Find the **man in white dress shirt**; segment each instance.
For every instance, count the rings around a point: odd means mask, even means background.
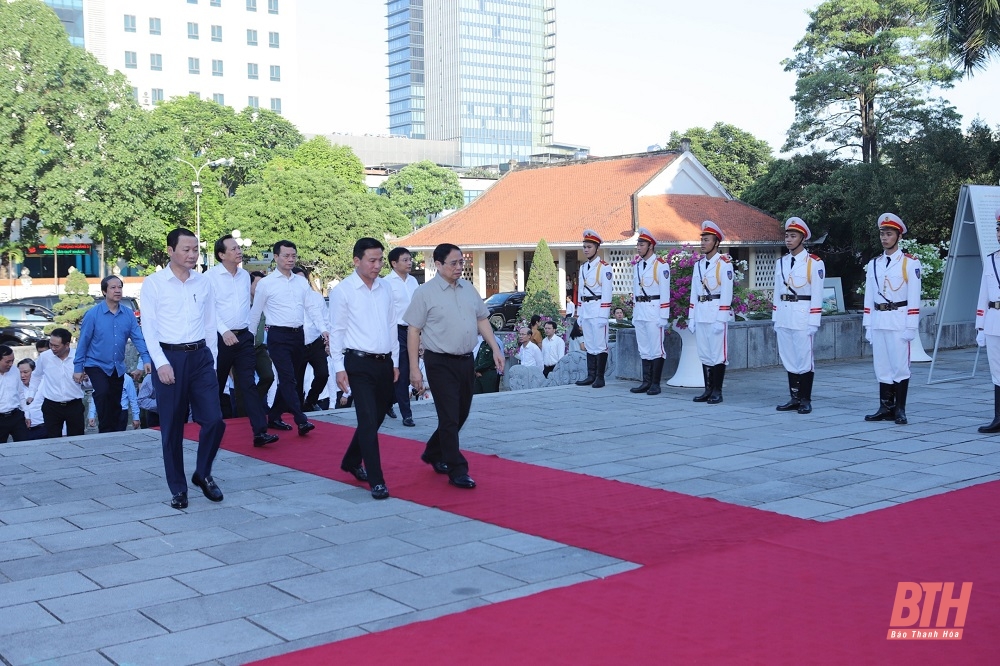
[[[566,344],[562,337],[556,337],[556,322],[548,321],[543,324],[544,336],[541,347],[543,360],[543,373],[546,378],[561,358],[565,355],[566,349]]]
[[[543,359],[541,350],[531,337],[531,329],[527,327],[523,327],[519,329],[519,339],[520,345],[518,353],[518,357],[522,366],[543,368]]]
[[[220,263],[205,273],[212,285],[216,313],[218,336],[217,342],[218,350],[216,369],[220,389],[219,398],[223,416],[232,416],[226,408],[230,404],[230,397],[222,392],[232,371],[234,383],[238,390],[233,392],[243,401],[243,407],[252,427],[254,447],[260,447],[278,441],[278,436],[267,432],[267,419],[262,401],[257,398],[254,376],[256,364],[256,354],[254,346],[254,333],[249,329],[250,291],[251,280],[248,272],[241,267],[243,259],[241,247],[232,236],[227,234],[215,242],[214,253]]]
[[[39,356],[26,396],[26,401],[29,405],[34,401],[42,400],[41,406],[48,433],[53,437],[61,437],[64,425],[68,436],[84,435],[85,421],[82,386],[74,380],[74,355],[70,347],[71,333],[65,328],[55,328],[50,335],[50,349]]]
[[[187,509],[188,501],[183,456],[183,427],[189,412],[200,426],[196,468],[191,480],[210,501],[223,501],[223,494],[211,476],[212,466],[225,430],[218,395],[218,379],[214,368],[218,335],[214,297],[210,280],[194,270],[200,253],[198,240],[190,230],[177,227],[167,235],[168,266],[145,278],[141,292],[143,311],[143,332],[156,372],[152,374],[158,409],[166,480],[172,494],[171,508]]]
[[[333,323],[330,344],[337,385],[342,392],[353,395],[358,425],[340,466],[361,481],[368,481],[373,499],[387,499],[389,495],[381,469],[378,431],[386,415],[386,406],[391,401],[393,386],[399,375],[398,364],[399,347],[392,289],[379,275],[383,262],[383,245],[375,238],[361,238],[355,244],[353,252],[354,272],[338,285],[330,294],[330,319]]]
[[[419,286],[416,279],[410,273],[412,266],[412,255],[406,247],[396,247],[389,252],[388,259],[392,269],[385,279],[393,290],[398,342],[400,347],[399,356],[399,363],[404,365],[397,366],[400,372],[394,388],[394,403],[398,404],[403,425],[409,427],[415,426],[410,405],[407,338],[408,334],[408,327],[402,317],[408,307],[414,293]],[[394,417],[390,405],[389,416]]]
[[[302,410],[298,377],[305,364],[305,347],[304,322],[306,317],[311,318],[313,326],[320,330],[325,345],[329,342],[328,328],[324,311],[308,296],[312,290],[305,278],[292,272],[298,258],[296,245],[289,240],[280,240],[272,246],[277,268],[259,282],[256,288],[249,323],[250,329],[256,331],[262,314],[266,317],[268,351],[278,375],[277,393],[270,411],[268,427],[288,431],[293,427],[280,419],[284,412],[292,413],[300,435],[305,435],[316,427],[307,418]]]
[[[31,439],[25,414],[26,405],[24,392],[25,388],[21,380],[19,371],[13,370],[14,362],[14,353],[11,347],[4,345],[0,345],[0,445],[5,444],[8,438],[12,436],[15,442],[25,441]]]
[[[329,381],[330,377],[328,361],[327,340],[322,337],[322,332],[329,329],[329,320],[324,319],[327,328],[321,329],[315,325],[310,317],[305,317],[303,327],[305,344],[304,357],[305,362],[301,365],[301,373],[296,378],[299,385],[303,412],[316,411],[321,408],[316,404]],[[310,291],[307,297],[317,307],[321,308],[324,313],[328,313],[328,306],[322,295],[313,288],[309,272],[299,265],[292,269],[295,274],[301,275],[310,285]],[[311,382],[307,385],[305,381],[305,371],[307,366],[311,368]]]

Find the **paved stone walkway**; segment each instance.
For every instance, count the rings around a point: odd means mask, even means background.
[[[0,446],[0,662],[7,664],[235,664],[621,572],[636,565],[400,500],[374,502],[365,490],[223,451],[214,471],[227,499],[218,505],[195,499],[185,514],[169,509],[157,433],[142,431]],[[781,368],[732,372],[727,378],[724,404],[712,406],[690,402],[698,390],[666,388],[659,397],[628,394],[630,383],[612,381],[603,389],[569,386],[478,397],[462,437],[465,448],[534,464],[701,496],[804,518],[829,521],[1000,477],[1000,436],[981,436],[975,428],[993,418],[992,392],[983,356],[977,378],[926,386],[927,365],[915,365],[908,406],[909,426],[862,421],[877,405],[877,388],[869,361],[818,365],[812,415],[774,412],[788,390]],[[428,436],[435,422],[432,405],[415,406],[416,429],[388,419],[384,431],[416,439]],[[942,353],[935,376],[971,372],[974,349]],[[354,411],[338,410],[318,418],[351,425]]]

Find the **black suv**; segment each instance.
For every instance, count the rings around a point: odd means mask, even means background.
[[[499,292],[486,299],[485,303],[489,311],[489,322],[496,331],[515,324],[518,313],[521,308],[525,295],[523,291],[515,292]]]
[[[0,327],[0,344],[10,346],[32,345],[37,342],[48,337],[43,332],[41,328],[26,326],[10,326],[6,327]]]

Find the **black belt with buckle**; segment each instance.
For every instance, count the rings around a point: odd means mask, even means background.
[[[1000,301],[989,301],[988,304],[988,309],[995,309],[1000,310]]]
[[[599,301],[601,297],[597,296],[585,296],[580,298],[582,302],[586,302]]]
[[[269,325],[267,329],[282,331],[294,332],[298,332],[303,331],[303,327],[301,326],[292,327],[284,326],[273,325]]]
[[[812,298],[810,295],[780,294],[780,300],[783,301],[797,302],[800,301],[808,301]]]
[[[204,339],[194,342],[174,344],[170,343],[160,343],[161,348],[167,351],[173,351],[192,352],[206,347],[206,341]]]
[[[905,301],[900,302],[875,303],[875,310],[880,311],[894,311],[900,308],[905,307],[909,304]]]
[[[448,358],[457,359],[471,359],[473,355],[471,352],[464,354],[453,354],[441,352],[435,352],[425,348],[425,354],[440,356]]]
[[[68,401],[62,401],[52,400],[44,397],[43,404],[48,403],[57,404],[63,406],[69,405],[78,402],[82,401],[82,398],[73,399]]]
[[[654,300],[657,300],[661,297],[658,295],[641,295],[635,297],[635,302],[650,302]]]
[[[16,408],[12,410],[7,412],[0,412],[0,417],[8,417],[12,415],[16,412],[22,411],[19,409],[21,408]]]
[[[721,294],[711,294],[707,295],[702,295],[698,296],[698,302],[707,302],[713,300],[718,300],[721,298]]]
[[[358,357],[381,361],[387,360],[391,360],[391,353],[371,353],[359,350],[349,348],[344,350],[344,354],[350,354]]]

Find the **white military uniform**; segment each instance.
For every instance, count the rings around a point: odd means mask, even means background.
[[[730,256],[717,253],[710,259],[700,259],[694,267],[691,286],[690,321],[694,323],[695,333],[699,356],[703,365],[712,366],[728,363],[727,356],[727,333],[728,323],[733,321],[732,302],[734,274]]]
[[[997,256],[1000,252],[994,252],[987,257],[982,277],[976,316],[976,329],[982,329],[984,333],[992,380],[995,385],[1000,386],[1000,260]]]
[[[584,341],[587,353],[593,355],[608,352],[608,322],[612,298],[613,282],[613,272],[610,265],[596,255],[592,260],[581,265],[578,282],[578,321],[584,334]]]
[[[879,383],[891,384],[910,378],[910,342],[901,336],[908,329],[918,330],[921,293],[920,264],[916,257],[898,250],[890,256],[883,254],[870,261],[866,267],[866,283],[863,322],[863,326],[871,329],[871,339],[874,369]]]
[[[636,336],[640,357],[645,360],[665,358],[664,343],[664,329],[669,322],[670,280],[669,264],[666,260],[653,254],[647,259],[638,259],[633,269],[633,284],[634,304],[632,322],[636,330]]]
[[[802,251],[797,255],[787,254],[780,259],[775,269],[775,280],[772,317],[778,344],[779,356],[786,371],[795,374],[804,374],[813,370],[813,342],[812,327],[819,327],[821,323],[823,288],[825,269],[824,263],[818,256]]]

